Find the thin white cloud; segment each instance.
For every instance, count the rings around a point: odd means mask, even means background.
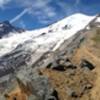
[[[56,14],[52,7],[46,7],[46,9],[44,9],[44,13],[49,17],[52,17],[56,15]]]
[[[60,8],[62,9],[62,13],[64,13],[64,15],[69,15],[74,13],[75,12],[79,11],[78,6],[77,8],[78,4],[82,1],[80,0],[74,0],[73,3],[67,3],[60,1],[57,3]],[[63,17],[63,14],[62,15]]]
[[[71,7],[74,5],[70,3],[70,4],[60,1],[57,3],[60,8],[61,10],[62,8],[62,13],[66,14],[67,15],[68,15],[72,13]],[[63,15],[64,14],[60,15],[63,16]]]
[[[23,5],[27,7],[32,6],[32,10],[31,8],[30,11],[27,13],[34,15],[38,15],[42,16],[43,15],[44,16],[51,17],[55,16],[56,12],[54,11],[53,7],[49,5],[49,4],[51,0],[33,0],[35,1],[31,0],[28,0],[29,3],[25,2],[27,3],[23,3],[25,4]]]
[[[3,7],[11,1],[12,0],[0,0],[0,8],[5,8]]]
[[[21,20],[19,24],[20,24],[20,26],[24,29],[26,29],[26,26],[23,20]]]
[[[50,22],[50,20],[48,19],[53,18],[58,15],[56,14],[59,12],[56,12],[54,7],[51,5],[50,6],[50,2],[53,0],[16,0],[13,2],[16,2],[16,6],[17,4],[19,8],[20,7],[24,8],[24,10],[12,19],[10,22],[13,23],[19,20],[20,20],[20,18],[24,16],[26,13],[31,15],[32,16],[36,16],[39,22],[44,24],[45,22],[45,24]],[[66,14],[69,14],[73,11],[70,9],[70,5],[64,2],[65,1],[57,0],[59,2],[56,2],[57,6],[58,4],[59,6],[62,10],[62,12]],[[2,8],[11,1],[13,0],[0,0],[0,7]],[[80,2],[80,0],[75,0],[75,5],[77,6]],[[64,15],[59,14],[59,16],[63,16]]]
[[[25,0],[27,1],[23,0],[16,0],[17,3],[21,5],[20,6],[24,8],[24,10],[9,22],[13,23],[16,22],[18,20],[26,14],[26,13],[32,15],[32,16],[36,16],[38,20],[42,20],[42,23],[44,20],[45,23],[48,22],[47,19],[49,17],[53,17],[57,14],[56,13],[53,8],[53,6],[52,8],[49,4],[51,0]]]
[[[77,6],[80,2],[80,0],[76,0],[75,6],[76,4]]]
[[[23,15],[27,13],[29,9],[27,8],[25,9],[19,14],[11,20],[10,19],[10,23],[13,23],[20,19]]]

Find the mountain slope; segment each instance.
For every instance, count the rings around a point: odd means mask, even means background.
[[[2,57],[0,59],[0,65],[2,69],[0,71],[0,76],[3,76],[4,74],[8,74],[8,73],[13,71],[21,66],[30,66],[37,62],[45,53],[49,52],[53,52],[59,48],[59,47],[64,41],[64,40],[69,38],[75,34],[81,29],[85,27],[90,21],[94,19],[94,17],[90,17],[85,15],[79,14],[75,14],[56,23],[45,28],[33,31],[27,31],[20,34],[12,34],[11,36],[0,39],[0,54]],[[83,22],[84,20],[84,24]],[[69,27],[70,25],[70,29]],[[71,42],[70,40],[69,42]],[[35,56],[35,60],[34,58]],[[7,53],[9,54],[6,54]],[[5,56],[2,56],[3,55]]]
[[[100,26],[99,28],[100,23],[97,27],[94,22],[94,26],[88,30],[84,30],[84,29],[77,33],[73,38],[71,43],[67,45],[68,40],[63,43],[63,45],[61,45],[57,52],[50,56],[53,56],[51,62],[48,63],[44,68],[40,69],[40,72],[44,75],[48,77],[50,82],[52,85],[57,91],[58,92],[59,100],[81,100],[99,100],[100,98],[100,89],[99,91],[100,84],[99,86],[100,80],[100,58],[100,50],[99,52],[100,46],[99,47],[100,41]],[[88,27],[90,27],[89,24]],[[45,64],[47,62],[46,60]],[[93,25],[93,22],[92,23]]]
[[[31,47],[32,45],[32,49],[34,46],[34,49],[39,46],[44,49],[44,48],[48,50],[53,50],[50,48],[53,48],[56,44],[56,43],[60,42],[59,43],[56,48],[54,50],[59,46],[59,44],[61,44],[64,40],[69,38],[77,32],[85,27],[94,17],[92,17],[80,14],[77,14],[73,15],[58,22],[45,28],[37,30],[31,31],[27,31],[20,34],[19,33],[17,34],[13,34],[10,36],[6,38],[6,37],[2,39],[0,39],[0,55],[2,55],[9,52],[13,50],[19,45],[24,43],[25,42],[31,41],[31,44],[28,46]]]
[[[97,43],[98,39],[97,38],[98,36],[95,37],[95,33],[99,34],[99,30],[97,33],[97,29],[99,29],[99,24],[96,23],[99,22],[99,16],[94,16],[92,17],[81,14],[75,14],[56,23],[45,28],[37,30],[31,31],[27,31],[20,34],[14,34],[8,37],[2,38],[0,41],[1,48],[0,54],[1,52],[0,63],[0,87],[2,87],[2,92],[6,89],[9,93],[5,96],[8,98],[12,98],[16,95],[12,88],[11,84],[14,84],[14,88],[16,89],[16,77],[17,77],[22,81],[23,85],[20,86],[20,89],[23,90],[23,86],[27,91],[24,91],[25,95],[26,96],[30,97],[31,94],[34,99],[34,95],[36,96],[36,99],[38,97],[42,98],[38,100],[66,100],[66,98],[69,100],[77,100],[75,99],[84,100],[92,100],[90,96],[91,94],[90,92],[95,82],[95,72],[90,71],[94,69],[95,69],[95,63],[97,62],[98,62],[98,57],[94,56],[99,54],[99,42],[97,46]],[[87,49],[94,50],[92,53]],[[90,43],[94,43],[93,40],[96,42],[96,45]],[[9,92],[9,88],[10,88],[12,92]],[[90,63],[95,60],[97,60],[93,63]],[[29,96],[26,92],[29,91]],[[20,82],[17,80],[18,83],[22,83]],[[18,92],[19,96],[21,93]],[[5,85],[3,87],[3,84],[7,84]],[[44,86],[42,86],[43,84],[44,82]],[[31,86],[31,90],[30,88],[29,86]],[[33,100],[33,99],[29,99],[29,100]],[[98,97],[97,100],[99,100]],[[96,46],[97,48],[94,47]],[[60,81],[59,79],[60,76]]]

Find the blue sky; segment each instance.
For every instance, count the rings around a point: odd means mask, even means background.
[[[24,28],[31,30],[29,29],[34,29],[43,27],[53,23],[65,17],[75,13],[83,13],[89,15],[97,15],[95,14],[100,13],[100,0],[0,0],[0,22],[4,21],[5,20],[9,20],[13,25]]]

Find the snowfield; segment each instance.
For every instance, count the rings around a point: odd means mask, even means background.
[[[35,50],[37,49],[41,51],[55,51],[63,42],[65,40],[69,38],[75,34],[77,32],[85,27],[89,22],[95,18],[95,16],[89,16],[82,14],[79,13],[75,14],[63,19],[64,20],[58,21],[58,22],[51,25],[45,28],[29,31],[26,31],[20,34],[21,33],[14,34],[10,33],[8,37],[4,37],[1,39],[0,40],[0,56],[4,55],[5,54],[10,52],[15,49],[18,45],[27,43],[26,49],[27,48],[31,48],[29,49]],[[41,49],[38,49],[39,48]]]

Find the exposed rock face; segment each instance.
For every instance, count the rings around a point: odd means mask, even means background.
[[[13,100],[13,98],[16,98],[18,100],[51,100],[52,97],[52,100],[59,100],[58,97],[56,90],[53,89],[50,84],[47,77],[43,76],[44,75],[39,75],[37,71],[36,72],[32,74],[33,73],[27,74],[29,73],[25,73],[25,69],[22,70],[24,71],[19,71],[16,76],[17,76],[17,81],[15,77],[14,81],[13,81],[10,83],[14,85],[10,87],[9,87],[7,92],[6,90],[5,98],[8,100]],[[18,85],[16,85],[16,80],[17,82]]]

